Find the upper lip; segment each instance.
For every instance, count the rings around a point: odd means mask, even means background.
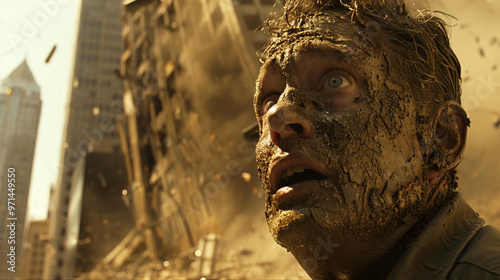
[[[290,168],[298,166],[313,170],[314,171],[325,176],[325,177],[329,177],[325,167],[323,165],[311,160],[304,156],[297,154],[289,154],[285,156],[277,158],[271,163],[270,170],[270,175],[271,193],[275,193],[281,186],[280,185],[281,177],[284,171]]]

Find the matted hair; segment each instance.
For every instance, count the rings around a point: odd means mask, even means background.
[[[311,28],[311,21],[320,17],[328,17],[328,11],[336,11],[345,12],[345,17],[350,17],[352,22],[365,31],[373,33],[370,28],[379,28],[385,40],[389,42],[388,47],[390,68],[391,74],[401,77],[400,83],[404,87],[410,89],[419,101],[436,106],[448,100],[460,103],[461,93],[461,66],[455,54],[451,48],[448,36],[448,25],[431,11],[417,11],[414,15],[409,14],[404,1],[397,0],[287,0],[281,14],[276,14],[265,21],[264,31],[271,35],[272,39],[265,47],[264,54],[268,55],[276,49],[276,41]]]

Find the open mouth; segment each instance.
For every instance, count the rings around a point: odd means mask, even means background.
[[[278,185],[278,189],[286,186],[290,186],[304,181],[315,180],[322,180],[328,177],[311,169],[301,166],[295,166],[284,170],[279,181]]]

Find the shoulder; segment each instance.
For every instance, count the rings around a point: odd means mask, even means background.
[[[485,226],[474,236],[457,260],[448,278],[449,279],[500,279],[500,231],[494,227],[490,226]]]

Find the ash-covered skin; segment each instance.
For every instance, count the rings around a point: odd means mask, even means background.
[[[429,186],[430,171],[424,161],[425,146],[433,144],[418,142],[434,133],[435,122],[417,123],[418,108],[408,89],[398,85],[398,79],[405,78],[391,76],[388,54],[380,46],[384,41],[376,41],[338,13],[331,13],[329,23],[334,29],[313,28],[281,38],[261,69],[255,97],[255,110],[262,134],[256,149],[258,171],[266,193],[266,216],[270,232],[279,244],[291,251],[312,278],[333,278],[354,277],[390,250],[421,219],[449,196],[450,192],[438,183]],[[304,181],[289,187],[274,186],[271,171],[299,165],[327,175],[326,179]]]

